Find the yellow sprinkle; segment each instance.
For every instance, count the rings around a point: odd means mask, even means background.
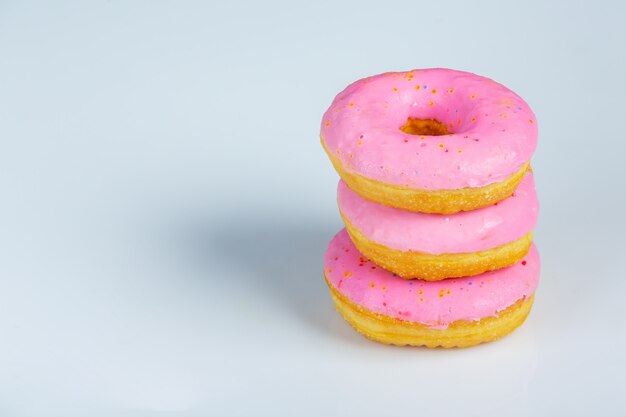
[[[352,276],[352,273],[348,271],[345,271],[344,273],[344,277],[348,278]]]
[[[418,294],[422,295],[423,294],[423,290],[420,289],[418,292]]]
[[[326,125],[326,127],[330,126],[330,121],[327,121],[325,125]]]
[[[444,291],[442,290],[440,290],[438,295],[439,295],[440,298],[443,298],[444,296]]]
[[[432,101],[430,101],[429,104],[429,106],[432,106],[430,107],[434,106],[434,102]]]
[[[398,89],[397,88],[393,88],[393,91],[398,91]]]
[[[444,146],[444,144],[443,143],[439,143],[438,147],[439,146],[441,148],[445,147]]]
[[[352,102],[347,105],[351,107],[355,105],[356,104]]]
[[[462,152],[462,150],[460,149],[457,151],[460,155]]]
[[[358,146],[362,146],[363,142],[359,140],[357,143]]]

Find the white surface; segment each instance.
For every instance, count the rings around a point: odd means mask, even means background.
[[[624,246],[626,200],[623,132],[626,61],[624,7],[618,2],[575,4],[442,2],[320,3],[119,2],[109,1],[42,4],[9,1],[0,3],[0,406],[1,416],[81,415],[276,415],[321,416],[441,415],[496,416],[624,414],[626,328]],[[317,141],[319,119],[335,94],[352,80],[379,72],[433,66],[453,67],[492,77],[520,93],[534,109],[540,122],[540,144],[533,162],[542,207],[536,239],[544,264],[534,310],[523,328],[501,341],[471,349],[447,351],[385,347],[362,339],[334,312],[321,275],[323,250],[340,225],[334,199],[337,178]]]

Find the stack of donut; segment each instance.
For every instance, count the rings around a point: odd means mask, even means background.
[[[521,325],[530,311],[539,277],[540,260],[532,239],[538,213],[538,204],[530,161],[537,144],[537,122],[529,106],[515,93],[493,80],[470,73],[447,69],[425,69],[381,74],[357,81],[338,94],[322,118],[321,142],[341,180],[338,186],[338,207],[345,226],[331,241],[325,255],[324,275],[337,310],[357,330],[370,339],[387,344],[435,347],[466,347],[500,338]]]

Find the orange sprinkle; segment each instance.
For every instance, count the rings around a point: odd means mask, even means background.
[[[420,302],[423,302],[424,300],[421,296],[419,299]]]
[[[386,286],[382,286],[381,288],[384,292],[387,288]]]
[[[358,146],[362,146],[363,142],[359,140],[357,143]]]
[[[333,271],[333,269],[332,268],[328,268],[328,273],[332,273]]]
[[[416,87],[416,90],[420,90],[421,88],[421,86],[420,85],[416,85],[415,89]]]
[[[451,290],[447,290],[446,293],[447,294],[451,294]]]
[[[326,127],[330,126],[330,121],[327,121],[325,125]]]
[[[433,89],[431,90],[432,94],[436,94],[437,92],[437,90],[435,89]]]
[[[532,119],[529,120],[529,121],[531,124],[534,123]]]
[[[371,282],[370,285],[371,288],[374,288],[375,287],[375,283],[373,282]]]
[[[422,295],[423,294],[423,290],[420,289],[418,292],[418,294]]]
[[[462,150],[460,149],[459,148],[457,152],[460,154],[462,153]]]
[[[470,97],[470,99],[474,100],[475,99],[475,95],[473,93]]]
[[[441,148],[445,147],[444,146],[443,142],[442,144],[441,142],[438,146]]]
[[[442,290],[440,290],[438,295],[439,295],[440,298],[443,298],[444,296],[444,291]]]
[[[398,89],[397,88],[393,88],[393,91],[398,91]]]
[[[430,101],[429,104],[429,106],[432,106],[430,107],[434,106],[434,102],[432,101]]]
[[[452,93],[454,92],[454,89],[452,88],[450,88],[446,91],[451,94]]]
[[[345,271],[344,273],[344,277],[348,278],[352,276],[352,273],[348,271]]]
[[[352,102],[347,105],[351,107],[355,105],[356,104]]]
[[[475,122],[476,121],[476,117],[474,117],[470,120],[473,122]]]

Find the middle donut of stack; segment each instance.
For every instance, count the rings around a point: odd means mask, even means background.
[[[529,169],[511,197],[481,209],[453,214],[433,214],[407,211],[382,205],[363,198],[353,191],[341,180],[338,187],[338,206],[347,231],[356,248],[366,257],[375,263],[403,278],[409,279],[416,278],[428,281],[437,281],[442,279],[471,276],[511,266],[523,258],[529,251],[538,214],[538,203],[532,171]]]

